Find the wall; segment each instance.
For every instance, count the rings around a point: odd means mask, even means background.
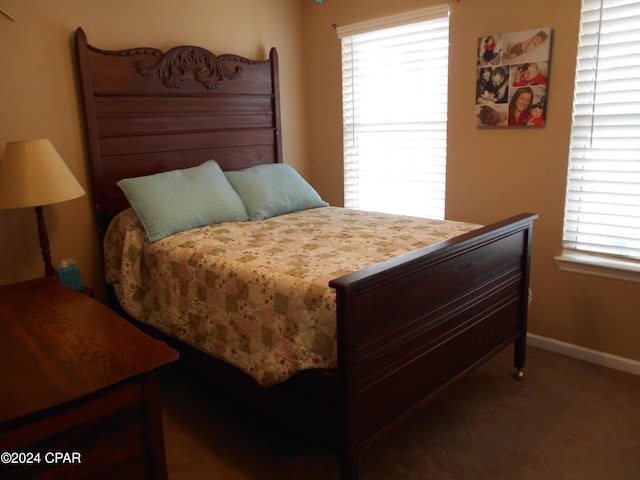
[[[0,15],[0,106],[0,157],[4,152],[6,142],[44,137],[49,138],[80,182],[87,191],[88,175],[74,65],[73,33],[79,25],[85,30],[90,44],[106,49],[118,49],[145,46],[167,49],[177,45],[192,44],[208,47],[215,54],[236,53],[250,58],[265,59],[271,46],[276,46],[279,52],[281,77],[284,156],[305,175],[309,173],[306,157],[306,147],[300,126],[304,124],[303,107],[303,85],[299,74],[302,55],[300,13],[300,0],[183,0],[179,2],[164,0],[55,0],[3,0],[0,5],[17,19],[12,23]],[[63,257],[70,256],[78,259],[84,282],[97,288],[100,297],[103,281],[90,196],[44,207],[54,265]],[[34,211],[30,209],[0,210],[0,284],[43,276],[43,270]]]
[[[535,225],[531,286],[533,293],[528,330],[540,335],[640,361],[640,310],[637,305],[640,284],[558,271],[554,258],[561,250],[561,237],[575,60],[579,22],[580,0],[536,0],[450,0],[450,58],[446,218],[486,224],[523,211],[537,212],[540,216]],[[342,204],[342,173],[340,55],[340,44],[332,24],[344,25],[442,3],[438,0],[367,0],[326,0],[319,6],[309,0],[303,8],[304,48],[307,55],[305,72],[309,118],[308,122],[313,184],[332,204]],[[473,91],[475,84],[475,46],[478,37],[491,33],[505,33],[547,26],[554,27],[547,127],[540,129],[476,129],[473,115]],[[393,72],[380,72],[390,76],[388,84],[393,85]]]

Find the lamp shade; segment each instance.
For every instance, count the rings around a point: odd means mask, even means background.
[[[8,209],[39,206],[66,201],[82,196],[86,193],[48,139],[36,139],[27,141],[11,142],[7,143],[4,156],[0,163],[0,209]]]

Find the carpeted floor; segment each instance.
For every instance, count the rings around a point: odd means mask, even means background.
[[[529,346],[525,381],[515,382],[511,376],[512,349],[506,350],[379,442],[361,457],[361,480],[419,479],[492,480],[635,480],[640,478],[640,377],[608,369]],[[303,438],[293,435],[219,390],[199,384],[176,368],[163,377],[163,417],[169,480],[223,479],[228,480],[339,480],[337,458]]]

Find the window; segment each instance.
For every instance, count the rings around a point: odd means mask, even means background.
[[[563,246],[568,258],[580,253],[612,258],[621,266],[640,272],[640,48],[640,0],[583,0],[578,48],[573,114],[563,236]]]
[[[337,28],[342,43],[345,207],[444,219],[446,152],[448,56],[448,6],[444,5],[359,24]]]

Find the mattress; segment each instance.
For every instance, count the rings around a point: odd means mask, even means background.
[[[111,284],[121,305],[129,315],[165,333],[237,367],[265,386],[282,382],[300,370],[316,368],[335,368],[337,364],[335,291],[327,285],[330,280],[479,228],[473,224],[402,216],[332,207],[321,207],[283,215],[260,221],[217,224],[178,233],[154,243],[147,242],[145,232],[133,208],[123,211],[111,223],[106,233],[104,247],[106,281]]]

